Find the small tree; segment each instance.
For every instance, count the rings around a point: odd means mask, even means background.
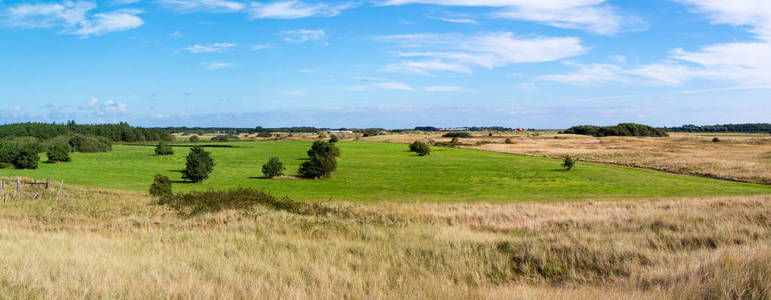
[[[416,141],[409,145],[409,147],[410,151],[415,152],[420,156],[430,155],[430,146],[427,144],[420,141]]]
[[[575,165],[576,162],[575,161],[570,155],[566,155],[564,158],[562,165],[562,167],[569,171],[573,169]]]
[[[262,165],[262,172],[266,177],[271,178],[283,175],[286,168],[285,168],[283,164],[278,157],[271,157],[266,163]]]
[[[207,179],[213,168],[214,164],[209,152],[205,151],[201,146],[194,146],[186,158],[186,166],[182,178],[190,181],[194,183],[197,183]]]
[[[23,146],[19,152],[19,154],[13,164],[16,168],[23,169],[36,169],[38,166],[38,162],[40,159],[37,145],[32,144],[28,144]]]
[[[298,172],[302,177],[309,178],[314,178],[329,177],[336,169],[336,158],[340,156],[339,150],[335,145],[328,142],[315,141],[308,153],[310,160],[301,164]]]
[[[713,143],[718,143],[722,141],[718,138],[718,137],[714,137],[712,140]]]
[[[159,198],[168,196],[172,195],[172,191],[171,182],[169,178],[160,174],[156,174],[154,177],[154,180],[149,189],[149,194]]]
[[[339,141],[339,139],[337,135],[333,134],[330,135],[329,143],[335,144],[335,143]]]
[[[194,135],[189,138],[189,142],[193,143],[197,143],[201,140],[200,139],[197,135]]]
[[[9,142],[0,142],[0,162],[5,163],[14,163],[19,155],[19,150],[16,145]]]
[[[173,155],[173,150],[169,143],[165,141],[160,141],[154,150],[156,155]]]
[[[510,138],[506,138],[504,142],[506,144],[513,144],[513,142]]]
[[[50,145],[47,154],[48,162],[67,162],[71,161],[69,154],[69,146],[64,144],[56,144]]]

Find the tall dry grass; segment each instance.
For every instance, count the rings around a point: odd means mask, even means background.
[[[771,262],[771,196],[763,196],[611,202],[500,205],[484,204],[394,204],[360,205],[322,202],[323,209],[308,209],[299,214],[256,205],[247,209],[217,211],[191,216],[155,204],[153,200],[136,193],[89,190],[65,187],[58,201],[51,191],[34,200],[0,202],[0,298],[188,298],[192,299],[235,298],[587,298],[655,299],[690,297],[699,298],[768,299]]]

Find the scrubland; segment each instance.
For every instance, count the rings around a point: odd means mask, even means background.
[[[670,172],[710,177],[738,181],[771,184],[771,135],[766,134],[692,133],[670,133],[670,137],[655,138],[617,137],[597,137],[563,134],[558,134],[551,132],[514,134],[508,133],[495,133],[491,136],[480,133],[469,139],[460,139],[463,148],[528,155],[554,157],[569,154],[581,160],[607,163],[660,170]],[[450,138],[442,138],[440,133],[431,133],[417,134],[406,134],[384,135],[365,139],[369,140],[402,143],[409,143],[416,139],[449,142]],[[505,139],[509,139],[513,143],[505,145]],[[719,142],[711,141],[718,136]]]
[[[771,288],[771,195],[553,203],[507,204],[379,203],[315,202],[300,210],[284,210],[257,204],[238,209],[218,210],[189,215],[160,204],[141,193],[89,189],[65,186],[58,200],[53,189],[32,200],[28,189],[20,202],[12,189],[6,202],[0,203],[0,298],[325,298],[575,298],[668,299],[769,299]]]

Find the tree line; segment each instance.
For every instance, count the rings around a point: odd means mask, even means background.
[[[49,123],[21,123],[0,125],[0,138],[17,137],[22,137],[26,136],[41,139],[51,139],[60,136],[65,136],[80,135],[104,137],[114,142],[125,142],[148,141],[171,140],[174,138],[167,132],[160,129],[153,129],[138,127],[132,127],[128,123],[122,122],[115,124],[87,124],[85,125],[77,124],[73,121],[70,121],[65,124]]]
[[[562,134],[570,134],[589,135],[597,137],[616,136],[627,136],[650,137],[667,137],[668,135],[664,130],[645,125],[632,123],[621,123],[614,126],[607,126],[603,127],[590,125],[575,126],[560,132]]]
[[[690,124],[677,127],[664,127],[663,130],[674,132],[730,132],[753,133],[771,133],[771,124],[767,123],[747,123],[743,124],[733,124],[711,125],[698,126]]]

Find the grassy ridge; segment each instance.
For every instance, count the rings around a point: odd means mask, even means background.
[[[235,187],[255,187],[279,196],[287,196],[296,200],[338,200],[367,202],[382,201],[491,201],[496,202],[541,201],[651,197],[700,196],[771,193],[771,186],[756,185],[669,174],[652,171],[580,162],[576,170],[569,172],[560,170],[560,160],[447,148],[435,148],[431,156],[419,157],[407,151],[407,145],[363,142],[342,142],[338,144],[342,154],[335,177],[327,180],[271,179],[260,178],[260,166],[271,156],[278,156],[288,168],[287,172],[296,173],[296,167],[306,159],[306,152],[311,143],[306,141],[283,141],[279,142],[239,142],[235,148],[206,148],[211,152],[216,164],[209,180],[202,184],[179,183],[174,185],[176,191],[220,189]],[[0,170],[0,175],[12,176],[49,177],[72,184],[93,187],[145,191],[152,180],[152,175],[160,173],[179,181],[188,149],[177,148],[173,156],[154,156],[152,147],[116,145],[111,153],[72,153],[73,162],[61,164],[41,164],[38,170]]]

